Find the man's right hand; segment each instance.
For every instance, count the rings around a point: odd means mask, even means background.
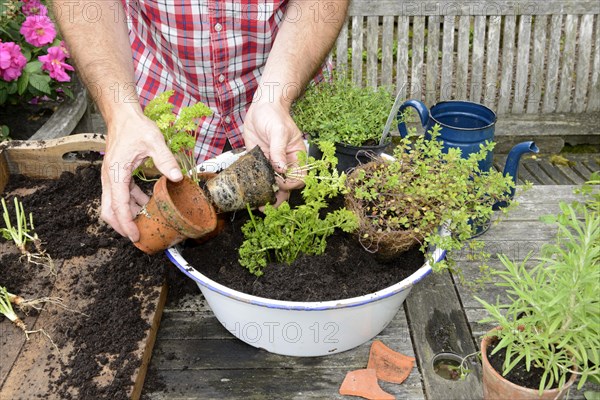
[[[147,157],[151,157],[157,169],[171,181],[180,181],[183,177],[177,162],[165,143],[163,135],[155,124],[144,115],[139,107],[133,107],[133,109],[122,113],[113,120],[108,123],[108,134],[106,151],[102,167],[102,193],[101,218],[113,227],[117,232],[135,242],[139,240],[139,233],[133,219],[143,205],[147,203],[148,197],[134,182],[132,178],[133,171],[144,162]]]

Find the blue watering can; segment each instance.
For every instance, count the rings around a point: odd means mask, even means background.
[[[446,101],[438,103],[429,109],[419,100],[408,100],[401,105],[398,110],[398,119],[407,107],[413,107],[418,113],[426,135],[436,123],[442,127],[438,140],[443,141],[445,151],[450,148],[457,148],[461,149],[463,157],[468,157],[469,154],[478,152],[482,144],[494,141],[494,133],[497,116],[492,110],[481,104],[465,101]],[[523,154],[532,152],[537,154],[539,150],[533,141],[527,141],[515,145],[509,153],[503,173],[510,175],[516,184],[520,159]],[[489,152],[485,160],[480,161],[479,167],[483,171],[489,171],[493,165],[493,153]],[[401,137],[407,136],[407,129],[404,122],[399,122],[398,127]],[[494,209],[506,206],[504,202],[494,204]],[[514,195],[514,188],[510,193],[511,199]]]

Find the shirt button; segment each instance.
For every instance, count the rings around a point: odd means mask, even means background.
[[[222,29],[222,25],[220,23],[216,23],[218,24],[215,24],[214,29],[218,32],[220,32]]]
[[[230,122],[231,124],[231,118],[230,116],[226,116],[224,119],[225,123],[229,124]]]
[[[218,76],[218,82],[222,83],[223,82],[225,81],[225,76],[222,74]]]

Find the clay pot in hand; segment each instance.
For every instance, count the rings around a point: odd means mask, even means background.
[[[246,154],[242,156],[230,166],[218,174],[215,178],[208,180],[206,186],[212,202],[218,210],[224,212],[244,209],[248,203],[252,208],[275,202],[275,193],[277,189],[275,182],[275,176],[274,171],[269,161],[259,147],[257,146]]]
[[[213,231],[217,225],[217,216],[215,210],[198,184],[188,177],[179,182],[171,182],[163,176],[155,184],[153,194],[150,200],[139,213],[134,220],[140,232],[140,238],[138,242],[134,243],[136,247],[148,254],[153,254],[166,249],[188,238],[199,238]]]

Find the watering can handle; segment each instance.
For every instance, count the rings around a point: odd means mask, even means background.
[[[427,124],[429,116],[429,111],[425,104],[418,100],[413,99],[405,102],[399,107],[397,116],[399,121],[398,126],[399,133],[402,138],[406,137],[408,133],[405,122],[401,118],[402,114],[407,107],[412,107],[418,112],[423,128],[425,128]]]

